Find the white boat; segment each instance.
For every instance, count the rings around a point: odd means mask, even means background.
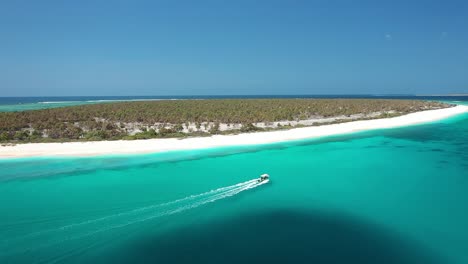
[[[265,183],[269,181],[269,175],[267,174],[262,174],[258,180],[259,184],[261,182],[265,182]]]

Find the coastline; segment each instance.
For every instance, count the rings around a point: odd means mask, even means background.
[[[235,135],[216,135],[209,137],[198,137],[182,139],[174,138],[159,139],[106,141],[80,142],[52,143],[31,143],[0,147],[0,158],[13,158],[47,156],[92,156],[114,154],[137,154],[152,153],[179,150],[185,150],[244,145],[266,144],[294,140],[309,139],[364,131],[368,130],[393,128],[421,124],[444,119],[453,116],[464,113],[468,113],[468,106],[458,105],[450,108],[432,110],[428,110],[391,118],[355,121],[337,124],[319,126],[296,128],[288,130],[250,133],[246,133]]]

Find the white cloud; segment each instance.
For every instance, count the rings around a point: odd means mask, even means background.
[[[385,33],[385,38],[387,41],[391,41],[393,39],[391,34],[387,33],[386,35]]]

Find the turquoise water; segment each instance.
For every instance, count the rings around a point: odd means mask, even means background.
[[[32,158],[0,161],[0,263],[277,263],[468,263],[468,115],[462,115],[441,122],[397,129],[374,131],[344,136],[263,146],[227,148],[145,155],[84,158]],[[270,173],[271,181],[263,186],[250,181],[262,173]]]
[[[4,105],[0,104],[0,112],[15,112],[20,111],[35,110],[46,109],[63,107],[72,106],[78,105],[93,104],[93,102],[89,102],[71,101],[67,102],[63,101],[65,102],[45,102],[25,103],[6,105]]]

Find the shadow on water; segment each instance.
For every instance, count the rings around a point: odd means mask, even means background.
[[[117,255],[113,254],[111,262],[116,263],[266,263],[329,263],[390,264],[423,263],[428,264],[445,263],[422,248],[382,229],[356,220],[320,213],[305,213],[288,210],[278,210],[269,212],[253,214],[244,216],[224,222],[192,226],[135,242],[117,250]]]

